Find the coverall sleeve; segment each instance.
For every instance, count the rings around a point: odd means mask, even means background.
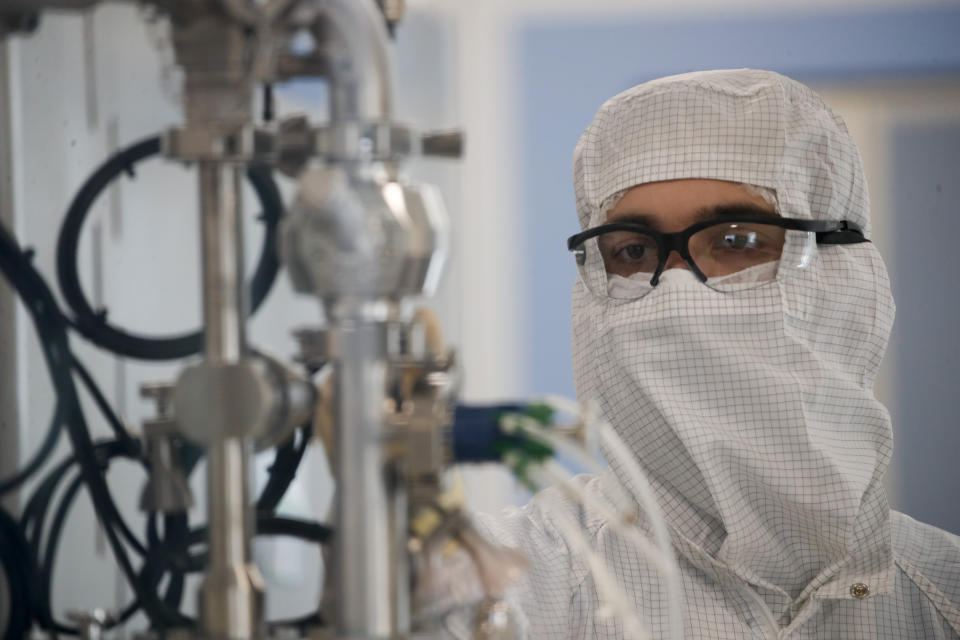
[[[492,543],[521,551],[527,558],[530,564],[524,573],[505,593],[516,620],[520,637],[530,639],[555,639],[581,636],[571,635],[570,615],[584,572],[570,552],[566,542],[553,526],[550,513],[541,508],[544,502],[542,494],[522,508],[511,507],[497,514],[473,514],[472,517],[479,531]],[[471,638],[469,621],[462,618],[448,627],[456,638]],[[573,505],[566,505],[571,517],[580,517]],[[550,502],[552,510],[557,508],[556,497]]]

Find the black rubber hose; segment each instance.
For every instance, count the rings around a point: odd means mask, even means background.
[[[166,539],[159,547],[152,549],[141,570],[140,578],[142,587],[154,590],[165,572],[171,572],[171,582],[179,577],[182,581],[182,574],[202,572],[206,565],[206,552],[190,554],[190,547],[205,543],[208,535],[206,526],[202,526],[182,533],[177,540]],[[332,539],[333,531],[330,527],[319,523],[292,518],[274,516],[269,514],[258,514],[256,522],[256,536],[288,536],[319,544],[326,544]],[[180,618],[180,626],[193,624],[194,620],[177,613]],[[299,622],[306,623],[315,620],[314,614],[308,614]],[[278,623],[268,622],[268,626]],[[285,625],[292,623],[279,623]]]
[[[166,543],[152,552],[146,561],[143,570],[145,574],[158,581],[164,570],[171,569],[188,573],[195,573],[203,570],[206,563],[206,553],[190,554],[189,548],[207,542],[208,532],[206,525],[191,530],[176,543]],[[328,544],[332,539],[335,531],[330,527],[321,523],[293,518],[261,513],[256,517],[255,536],[286,536],[320,544]]]
[[[281,635],[275,631],[281,629],[294,629],[300,637],[309,637],[309,629],[315,627],[324,626],[326,623],[325,619],[317,612],[313,612],[297,618],[273,621],[267,622],[270,635],[277,637]]]
[[[0,480],[0,496],[16,489],[41,468],[54,450],[62,432],[63,422],[61,416],[60,408],[58,403],[51,419],[44,441],[28,463],[24,467],[7,478]]]
[[[83,484],[83,478],[78,474],[67,487],[54,514],[38,578],[34,614],[43,627],[54,632],[79,635],[79,630],[56,621],[53,616],[51,602],[52,581],[57,551],[69,510]],[[112,622],[108,628],[122,624],[141,608],[139,602],[134,599]]]
[[[137,162],[158,154],[161,149],[160,137],[154,137],[135,144],[115,154],[96,170],[80,189],[69,207],[59,234],[57,248],[57,277],[65,300],[76,316],[75,326],[83,336],[99,346],[120,355],[145,360],[166,360],[186,357],[201,352],[204,337],[201,331],[174,337],[147,337],[131,333],[110,324],[106,318],[106,312],[94,310],[83,291],[78,272],[78,252],[80,233],[94,202],[109,184],[124,172],[133,175],[133,167]],[[247,170],[247,176],[260,201],[263,210],[262,218],[266,226],[261,254],[251,284],[251,314],[259,307],[267,296],[279,270],[279,261],[276,248],[277,229],[283,210],[282,199],[269,167],[253,164]]]
[[[39,551],[40,539],[33,542],[37,548],[34,552],[40,569],[37,573],[35,592],[33,599],[33,614],[42,627],[55,633],[78,635],[79,630],[57,621],[53,616],[51,602],[52,579],[56,561],[56,556],[66,519],[77,494],[83,486],[82,478],[78,473],[64,491],[55,510],[43,553]],[[182,599],[184,584],[184,574],[171,571],[171,578],[163,601],[167,608],[165,614],[169,619],[173,619]],[[186,514],[178,514],[165,518],[166,532],[176,544],[187,531]],[[105,455],[104,466],[111,458],[126,457],[127,453],[121,443],[113,441],[97,444],[97,450]],[[50,506],[53,491],[66,472],[74,466],[75,460],[71,457],[55,470],[56,477],[51,488],[45,490],[48,495],[44,511]],[[134,615],[141,607],[139,600],[135,599],[112,621],[108,628],[121,624]],[[133,535],[128,531],[124,536],[129,540]],[[120,527],[125,527],[121,520]]]
[[[72,360],[72,366],[108,424],[118,441],[125,445],[131,453],[139,450],[140,446],[138,441],[130,434],[110,405],[99,386],[84,365],[74,356]]]
[[[43,556],[40,562],[41,567],[39,585],[41,600],[37,615],[44,627],[55,629],[62,632],[67,630],[53,619],[50,597],[56,552],[69,509],[82,486],[83,478],[78,473],[67,486],[55,511]]]
[[[99,468],[96,450],[89,433],[71,373],[71,357],[66,323],[49,288],[9,232],[0,224],[0,268],[23,300],[38,333],[46,365],[54,385],[75,456],[83,478],[116,560],[152,622],[164,625],[166,609],[155,593],[143,589],[125,548],[111,525],[121,519]]]
[[[312,436],[312,419],[300,427],[300,445],[295,444],[295,434],[284,443],[277,447],[274,461],[269,470],[269,477],[258,498],[255,509],[259,512],[274,512],[294,479]]]
[[[334,533],[332,528],[324,524],[294,518],[260,514],[256,519],[256,535],[292,537],[321,544],[329,543],[333,537]]]
[[[59,483],[76,462],[75,456],[70,456],[51,471],[34,493],[23,512],[20,525],[25,534],[30,540],[35,553],[39,557],[39,549],[47,513]],[[134,440],[135,449],[131,451],[129,443],[114,441],[98,442],[94,447],[102,468],[104,471],[112,458],[123,457],[138,459],[139,444]],[[141,556],[147,553],[145,547],[136,537],[122,518],[112,519],[112,524],[118,528],[123,539]]]
[[[24,534],[29,539],[35,557],[39,557],[41,541],[47,514],[52,502],[57,487],[75,461],[71,457],[48,474],[41,484],[34,492],[27,504],[21,516],[20,527]]]
[[[31,593],[34,589],[36,571],[32,562],[28,544],[14,519],[4,510],[0,509],[0,578],[6,582],[6,589],[9,599],[9,615],[5,629],[0,629],[2,640],[21,640],[28,636],[33,612]]]
[[[185,513],[166,515],[164,519],[164,539],[167,543],[175,546],[182,544],[189,530],[188,518]],[[173,610],[179,610],[183,596],[185,584],[185,576],[184,572],[170,570],[170,578],[164,598],[165,605]]]
[[[257,514],[255,529],[255,536],[280,536],[291,537],[319,544],[326,544],[330,542],[334,534],[332,528],[320,523],[294,518],[264,514]],[[208,536],[207,527],[203,526],[191,530],[185,538],[185,545],[190,546],[206,542]]]
[[[115,441],[95,445],[90,438],[71,372],[75,360],[69,348],[66,319],[59,310],[50,290],[30,262],[29,254],[22,251],[12,236],[0,224],[0,268],[25,302],[39,336],[47,366],[55,387],[63,423],[67,425],[74,452],[70,458],[58,465],[33,496],[25,511],[22,525],[24,532],[32,527],[36,557],[40,555],[41,540],[47,511],[59,483],[74,464],[79,464],[80,474],[64,494],[56,514],[45,556],[51,560],[44,565],[51,566],[67,509],[82,484],[86,486],[116,559],[136,594],[136,599],[122,613],[127,618],[142,605],[155,628],[193,624],[192,620],[169,607],[155,592],[156,583],[145,577],[154,554],[152,549],[140,574],[136,573],[114,528],[118,526],[130,541],[135,539],[123,523],[106,485],[102,470],[112,457],[122,456],[135,457],[140,452],[131,450],[127,443]],[[262,514],[257,519],[258,534],[289,535],[322,543],[330,538],[331,530],[323,525]],[[75,633],[74,629],[58,623],[47,614],[45,621],[52,629],[66,633]],[[181,586],[173,584],[166,594],[178,599]],[[307,438],[294,451],[297,463],[303,454]],[[44,613],[49,613],[49,597],[40,597]],[[157,581],[171,567],[163,567]],[[205,537],[205,532],[200,530],[191,533]],[[188,535],[174,543],[182,541],[189,545]],[[196,463],[192,454],[189,467]],[[178,578],[171,573],[171,582]]]
[[[24,510],[18,527],[27,540],[27,552],[32,566],[44,567],[42,541],[45,521],[59,484],[76,463],[75,457],[71,456],[61,462],[51,471],[32,495]],[[31,598],[33,614],[44,628],[61,633],[77,634],[77,630],[57,622],[53,619],[51,611],[49,585],[43,586],[41,572],[35,572],[33,590]],[[95,450],[104,466],[111,457],[132,457],[125,445],[116,441],[108,441],[95,444]],[[47,538],[47,549],[46,553],[50,554],[50,545],[56,545],[61,532],[62,524],[56,524],[56,517]],[[118,625],[139,610],[139,603],[133,603],[115,620]],[[72,500],[77,490],[68,488],[60,499],[61,508]],[[132,537],[128,530],[125,536]]]
[[[40,550],[40,544],[47,512],[53,502],[53,497],[60,482],[76,462],[76,458],[72,455],[59,463],[46,477],[30,498],[21,516],[20,527],[30,541],[35,554],[39,558]],[[106,459],[120,455],[129,455],[125,444],[114,441],[98,442],[95,446],[96,453],[102,459]]]

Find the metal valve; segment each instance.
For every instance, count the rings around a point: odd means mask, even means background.
[[[114,617],[108,612],[101,608],[96,608],[90,611],[72,611],[67,614],[68,619],[77,624],[79,635],[82,640],[102,640],[104,629],[114,623]]]
[[[147,383],[140,386],[141,397],[153,399],[156,403],[156,416],[143,422],[143,432],[150,461],[150,476],[141,494],[140,509],[147,512],[174,513],[184,512],[193,506],[194,499],[187,480],[176,463],[177,453],[182,443],[172,411],[172,400],[174,385],[167,383]]]

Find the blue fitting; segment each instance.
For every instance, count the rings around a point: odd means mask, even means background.
[[[500,460],[501,453],[496,445],[506,437],[499,426],[499,419],[505,413],[524,412],[525,406],[516,403],[478,406],[466,405],[458,405],[455,410],[452,433],[453,451],[454,461],[458,463],[471,463],[496,462]]]

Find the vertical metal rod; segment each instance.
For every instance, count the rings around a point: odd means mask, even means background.
[[[20,433],[17,378],[18,368],[18,352],[15,295],[4,279],[0,284],[0,444],[0,477],[7,478],[19,468]],[[16,131],[12,107],[13,93],[18,87],[14,87],[10,71],[11,60],[8,54],[10,43],[0,38],[0,223],[13,232],[15,228],[14,211],[14,147]],[[7,495],[1,503],[13,513],[18,512],[19,491]]]
[[[337,632],[344,638],[391,638],[408,630],[408,618],[399,608],[408,585],[400,582],[406,560],[403,544],[406,524],[405,516],[397,517],[398,508],[405,511],[404,493],[385,454],[386,443],[383,408],[386,386],[387,365],[383,348],[383,324],[355,319],[345,319],[336,323],[333,335],[338,353],[336,373],[336,432],[337,533],[334,544],[334,565],[333,595],[335,602]]]
[[[205,357],[209,363],[226,364],[239,362],[243,358],[245,347],[245,310],[242,276],[243,266],[239,168],[214,162],[200,162],[201,231],[203,288],[203,310],[205,337]]]
[[[203,625],[207,636],[216,640],[252,639],[261,632],[263,592],[262,581],[256,568],[251,562],[252,517],[249,496],[251,446],[248,438],[227,437],[212,442],[208,448],[207,465],[207,486],[209,545],[209,561],[200,596]],[[246,351],[244,326],[246,315],[243,281],[242,232],[239,168],[212,162],[201,162],[200,167],[200,184],[205,358],[211,364],[232,364],[242,360]]]

